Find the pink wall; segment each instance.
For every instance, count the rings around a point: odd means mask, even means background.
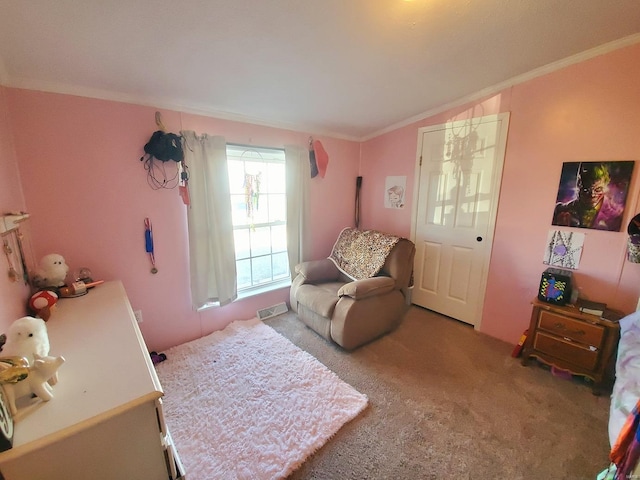
[[[186,212],[175,190],[152,190],[147,184],[140,158],[143,146],[155,128],[153,108],[108,101],[14,89],[0,89],[0,164],[4,172],[0,179],[0,209],[28,209],[32,216],[29,223],[35,258],[54,251],[63,254],[72,268],[88,265],[96,278],[123,280],[134,308],[143,310],[144,323],[140,326],[150,348],[160,350],[216,330],[235,319],[253,317],[256,309],[287,299],[287,288],[198,313],[191,308],[188,281]],[[514,344],[528,324],[531,298],[535,296],[541,272],[545,269],[542,258],[562,162],[584,160],[638,160],[640,113],[640,45],[634,45],[527,82],[487,98],[404,127],[362,143],[321,137],[331,160],[326,178],[311,180],[312,218],[309,235],[313,259],[327,255],[340,228],[352,224],[355,176],[363,175],[362,228],[374,228],[406,236],[410,235],[413,188],[418,128],[453,120],[509,111],[511,116],[500,201],[481,331]],[[577,281],[584,294],[629,312],[640,294],[640,266],[624,261],[626,233],[588,231]],[[187,129],[226,136],[229,142],[278,147],[291,143],[307,145],[307,134],[163,110],[163,121],[170,132]],[[23,313],[25,289],[0,277],[0,328]],[[400,210],[384,209],[384,179],[388,176],[407,175],[406,209]],[[151,276],[143,242],[143,219],[148,215],[152,220],[159,273]],[[624,224],[638,209],[640,165],[636,165]]]
[[[364,226],[409,235],[411,228],[411,214],[418,131],[420,127],[439,124],[451,120],[510,111],[511,115],[497,222],[482,321],[480,331],[515,344],[530,320],[530,301],[536,295],[541,273],[545,268],[542,258],[556,197],[562,163],[568,161],[593,160],[640,160],[640,87],[640,45],[634,45],[523,83],[489,98],[412,124],[363,143],[361,165],[363,179]],[[579,230],[587,235],[579,270],[575,274],[577,283],[584,295],[625,311],[633,311],[640,292],[640,265],[625,262],[626,233]],[[389,175],[407,175],[407,207],[401,211],[385,209],[383,203],[384,178]],[[625,226],[638,209],[640,164],[636,163],[624,221]]]
[[[14,146],[11,126],[6,100],[7,92],[5,88],[0,86],[0,173],[0,214],[26,210]],[[14,320],[26,314],[25,307],[26,299],[29,293],[28,287],[22,282],[11,282],[7,274],[8,266],[2,253],[0,260],[0,332],[5,332],[9,324]],[[29,228],[26,224],[22,224],[20,229],[27,233]],[[29,254],[30,249],[27,248],[28,261],[32,260]]]
[[[156,109],[123,103],[16,89],[7,89],[7,99],[24,193],[28,203],[35,258],[54,252],[62,254],[72,269],[87,265],[97,279],[121,279],[125,285],[133,308],[142,310],[144,321],[140,327],[150,349],[161,350],[222,328],[230,321],[253,317],[257,309],[288,299],[288,288],[235,302],[224,307],[195,312],[190,303],[186,219],[186,210],[176,190],[153,190],[147,185],[146,174],[140,161],[144,145],[156,127],[154,116]],[[327,256],[340,229],[353,223],[351,202],[354,196],[359,156],[359,143],[320,137],[330,157],[329,167],[325,179],[317,177],[311,181],[311,207],[314,212],[309,234],[312,257]],[[308,135],[284,130],[222,120],[172,111],[162,111],[164,125],[170,131],[188,130],[225,136],[228,142],[280,148],[286,144],[307,145]],[[158,274],[151,275],[149,260],[144,250],[143,219],[148,216],[152,221]]]

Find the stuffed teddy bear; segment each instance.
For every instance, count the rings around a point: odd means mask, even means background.
[[[39,266],[36,270],[35,274],[32,279],[33,286],[37,288],[54,287],[59,287],[65,285],[65,280],[69,270],[69,268],[64,259],[61,255],[53,253],[44,256],[40,261]]]
[[[57,375],[57,370],[65,361],[64,357],[60,356],[56,357],[50,356],[41,357],[35,353],[33,365],[29,369],[28,376],[24,380],[13,383],[6,383],[3,386],[12,416],[17,414],[16,400],[26,395],[34,394],[46,403],[53,398],[53,390],[47,381]]]

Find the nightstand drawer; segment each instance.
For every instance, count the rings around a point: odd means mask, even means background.
[[[557,337],[541,332],[537,332],[534,341],[534,349],[560,359],[571,363],[579,367],[591,370],[595,368],[599,357],[599,352],[597,349],[593,350],[582,345],[568,341],[562,338]]]
[[[547,311],[541,311],[539,319],[539,328],[559,336],[568,338],[589,346],[600,347],[604,336],[605,327],[573,319]]]

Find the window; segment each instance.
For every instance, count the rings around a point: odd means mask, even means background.
[[[285,157],[284,150],[260,148],[227,144],[227,156],[234,237],[238,292],[243,292],[290,280],[287,250]]]

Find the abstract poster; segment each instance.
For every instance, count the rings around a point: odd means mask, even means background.
[[[562,169],[559,187],[552,221],[552,225],[613,231],[620,230],[634,163],[633,161],[612,161],[608,162],[565,162]]]
[[[581,233],[566,231],[551,230],[548,235],[547,242],[547,246],[544,253],[543,263],[548,265],[571,269],[577,269],[579,265],[584,243],[585,234]]]

